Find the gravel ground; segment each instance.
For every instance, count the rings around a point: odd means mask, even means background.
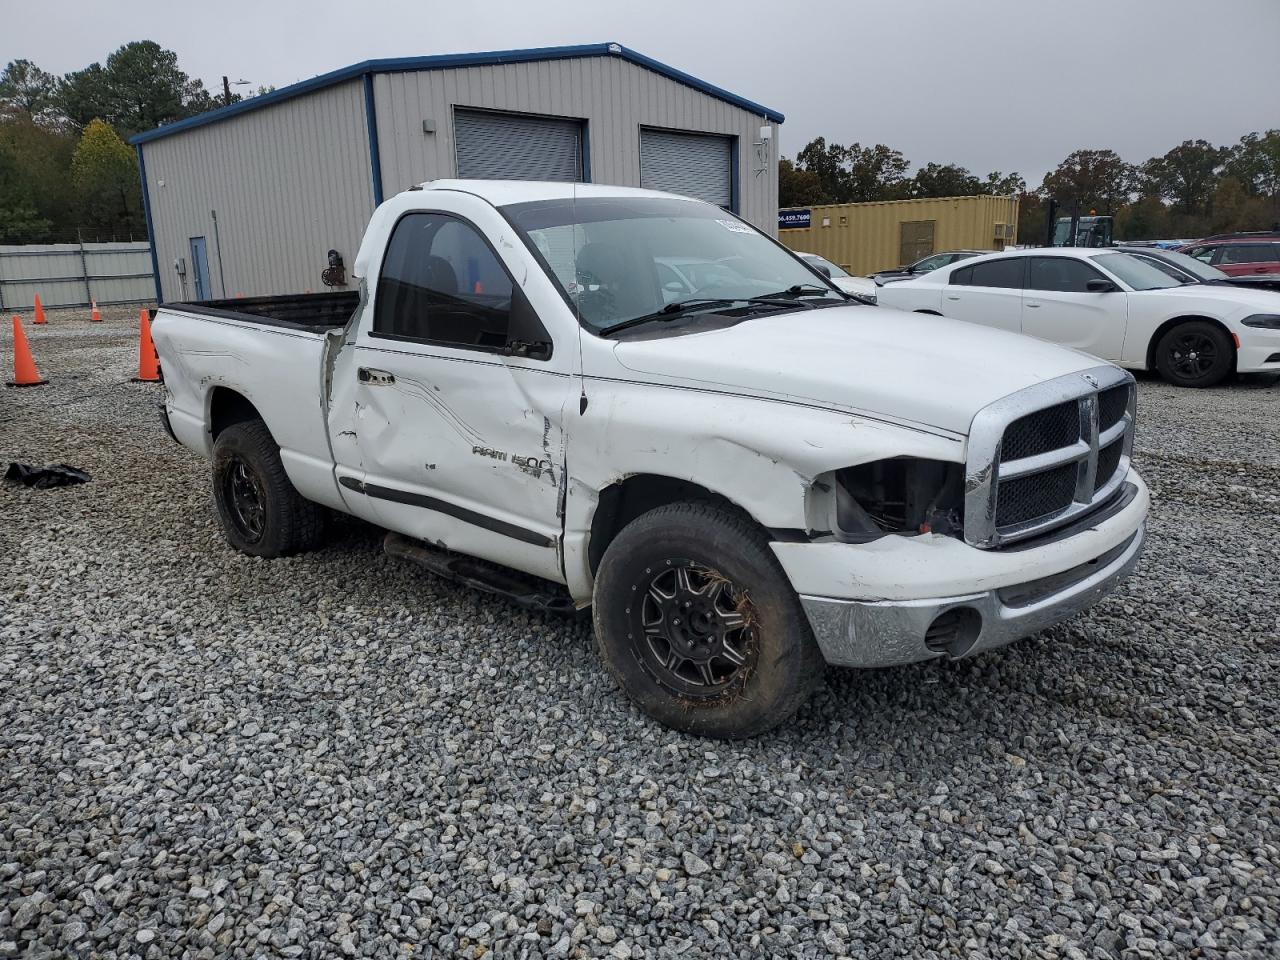
[[[0,460],[67,461],[93,473],[91,484],[40,492],[0,485],[0,956],[549,956],[1276,957],[1280,924],[1279,748],[1280,382],[1267,378],[1196,393],[1141,380],[1138,461],[1155,494],[1149,551],[1137,576],[1086,616],[994,655],[885,671],[833,672],[827,689],[777,734],[733,746],[666,732],[632,710],[598,665],[586,624],[531,615],[384,557],[373,529],[347,523],[320,552],[266,563],[231,552],[215,525],[205,463],[165,439],[154,414],[161,388],[133,383],[136,329],[130,311],[99,326],[59,317],[30,333],[47,388],[0,391]]]

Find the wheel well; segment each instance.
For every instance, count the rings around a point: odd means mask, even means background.
[[[1206,322],[1218,328],[1226,337],[1232,349],[1233,357],[1233,369],[1235,364],[1234,357],[1236,349],[1236,339],[1227,327],[1219,321],[1211,317],[1196,315],[1186,315],[1172,318],[1162,323],[1152,336],[1147,347],[1146,366],[1148,370],[1156,370],[1155,352],[1158,344],[1168,331],[1181,324],[1189,322]]]
[[[252,402],[236,391],[226,387],[215,387],[211,395],[209,405],[209,427],[211,435],[214,439],[224,430],[233,424],[263,419]]]
[[[685,501],[708,501],[727,505],[735,509],[741,509],[726,498],[690,481],[652,474],[636,474],[628,477],[602,490],[592,521],[588,549],[588,560],[593,576],[609,544],[626,525],[648,511],[667,504]]]

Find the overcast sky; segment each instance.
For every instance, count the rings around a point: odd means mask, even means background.
[[[1033,186],[1074,148],[1109,148],[1138,163],[1189,138],[1231,144],[1246,132],[1280,127],[1280,0],[807,0],[463,0],[343,0],[226,0],[193,6],[165,0],[57,0],[40,3],[0,0],[0,63],[24,57],[57,74],[83,67],[131,40],[152,39],[178,53],[181,67],[213,89],[223,75],[279,86],[369,58],[615,41],[785,114],[780,147],[788,157],[819,134],[834,142],[887,143],[917,165],[930,161],[960,163],[976,173],[1019,171]]]

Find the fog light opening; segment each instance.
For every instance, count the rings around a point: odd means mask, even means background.
[[[956,607],[947,610],[937,616],[930,625],[925,634],[925,645],[930,651],[947,654],[954,659],[965,656],[976,642],[981,631],[982,619],[978,611],[969,607]]]

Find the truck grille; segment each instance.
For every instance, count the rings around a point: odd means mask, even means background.
[[[1003,481],[1000,486],[996,522],[998,529],[1040,519],[1054,514],[1071,502],[1074,496],[1078,471],[1075,463],[1069,463],[1042,473]]]
[[[1068,401],[1050,408],[1026,415],[1013,422],[1005,431],[1001,447],[1001,461],[1010,461],[1041,454],[1070,445],[1080,438],[1080,421],[1077,401]]]
[[[976,415],[970,432],[965,495],[965,539],[974,545],[989,548],[1031,537],[1076,519],[1103,504],[1119,486],[1127,472],[1132,444],[1135,396],[1133,378],[1121,369],[1107,366],[1047,381],[993,403]]]

